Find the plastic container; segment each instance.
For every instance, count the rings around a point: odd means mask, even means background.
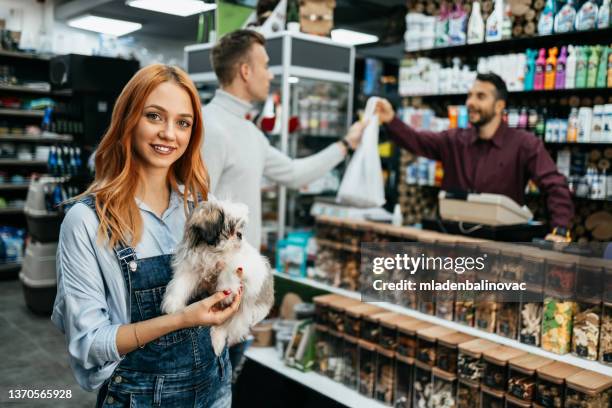
[[[500,278],[506,281],[514,282],[523,280],[525,266],[521,254],[529,247],[524,247],[517,245],[503,245],[500,255],[501,270],[501,274]]]
[[[401,321],[397,323],[398,334],[397,335],[397,352],[400,356],[415,358],[416,356],[417,344],[416,331],[422,329],[434,326],[432,323],[426,322],[416,319],[410,321]]]
[[[524,280],[530,289],[537,288],[538,291],[543,287],[544,281],[544,260],[542,251],[536,248],[527,248],[522,255],[522,262],[524,266],[523,273]]]
[[[376,382],[375,389],[375,399],[376,399],[388,405],[392,405],[393,401],[393,394],[395,382],[394,357],[395,353],[382,347],[378,346],[376,347],[377,353]]]
[[[413,384],[414,359],[410,357],[405,357],[396,353],[395,358],[395,386],[393,396],[394,394],[394,407],[403,407],[407,408],[410,407],[412,386]]]
[[[505,404],[505,393],[497,390],[491,389],[481,384],[481,407],[492,408],[504,408]]]
[[[598,359],[600,332],[600,327],[602,320],[602,306],[601,302],[593,303],[583,301],[579,301],[576,306],[576,313],[573,319],[572,344],[572,354],[585,359],[595,361]]]
[[[376,350],[376,345],[363,340],[358,340],[359,356],[359,376],[358,389],[359,393],[370,398],[373,398],[374,394],[376,374],[376,363],[377,359]]]
[[[480,387],[478,383],[472,383],[468,381],[463,380],[459,380],[457,387],[456,408],[480,408]]]
[[[459,345],[465,343],[475,340],[475,337],[462,333],[457,332],[457,333],[452,334],[438,338],[437,343],[436,361],[435,365],[438,369],[454,375],[457,375],[457,365],[459,350]]]
[[[319,324],[315,324],[315,356],[316,362],[315,367],[315,371],[322,375],[327,375],[329,363],[331,352],[330,346],[331,340],[329,332],[329,329],[325,326]]]
[[[431,367],[423,364],[418,361],[415,361],[413,391],[413,407],[428,407],[433,389]]]
[[[254,338],[252,345],[254,347],[269,347],[273,345],[273,339],[274,335],[273,328],[273,320],[272,319],[268,320],[265,320],[252,327],[251,332],[253,334]]]
[[[552,251],[547,251],[546,256],[546,270],[545,287],[547,293],[558,298],[570,298],[574,296],[576,286],[576,265],[577,257]]]
[[[349,335],[343,335],[344,340],[343,357],[344,361],[343,368],[344,368],[343,375],[343,384],[352,389],[357,391],[359,374],[359,363],[358,365],[359,358],[358,339]]]
[[[45,315],[51,314],[56,294],[57,283],[56,276],[56,259],[57,243],[51,243],[31,242],[26,248],[21,270],[19,277],[22,283],[24,297],[27,307],[34,313]]]
[[[434,408],[448,408],[456,406],[457,384],[457,379],[456,375],[446,372],[435,367],[432,369],[433,385],[432,394],[429,403],[429,407]]]
[[[329,355],[326,376],[331,379],[337,382],[343,382],[344,361],[343,357],[344,345],[344,336],[340,333],[329,330],[329,334],[328,338],[329,342]]]
[[[44,176],[37,179],[32,179],[28,191],[24,208],[24,212],[28,228],[28,232],[32,240],[43,242],[57,242],[59,238],[60,227],[64,216],[63,211],[48,211],[45,196],[50,185],[55,186],[58,182],[58,178]]]
[[[542,331],[542,339],[541,341],[543,349],[557,354],[567,354],[570,350],[572,335],[572,326],[573,318],[576,308],[576,303],[568,300],[561,300],[551,297],[546,297],[543,306]]]
[[[531,354],[528,354],[509,360],[509,366],[508,395],[526,402],[530,402],[535,398],[536,386],[536,370],[552,363],[554,361],[547,358]]]
[[[538,292],[530,291],[522,293],[521,298],[519,322],[519,338],[520,342],[526,344],[534,346],[539,346],[541,342],[542,319],[543,313],[543,295],[541,287]]]
[[[456,331],[442,326],[434,326],[428,328],[417,330],[417,349],[416,360],[432,367],[436,364],[437,339],[448,336],[457,333]]]
[[[565,379],[583,370],[578,367],[561,362],[552,362],[554,363],[536,369],[536,390],[535,403],[545,408],[562,408],[564,405],[565,389]]]
[[[459,378],[467,382],[476,384],[480,383],[484,375],[484,371],[486,365],[482,356],[485,351],[498,347],[497,344],[485,339],[476,339],[460,344],[458,348],[457,369]]]
[[[498,335],[512,339],[517,339],[518,334],[520,311],[520,303],[509,301],[507,302],[502,302],[499,306],[499,311],[497,315],[496,332]]]
[[[365,304],[361,303],[356,305],[345,308],[344,319],[344,332],[349,335],[360,338],[362,338],[363,333],[361,332],[366,325],[366,317],[386,312],[385,310],[377,306],[370,304]],[[368,334],[375,338],[363,338],[373,343],[378,343],[378,325],[375,317],[369,324],[375,329]]]
[[[401,316],[392,312],[381,312],[383,313],[369,314],[365,314],[362,319],[361,326],[361,333],[360,338],[371,342],[375,344],[379,344],[380,338],[381,328],[380,319],[387,317],[393,320],[394,318],[396,319]]]
[[[387,349],[394,351],[396,351],[398,338],[397,334],[398,332],[397,327],[398,323],[414,321],[415,319],[411,317],[399,315],[395,313],[387,313],[379,317],[379,334],[378,345]]]
[[[565,408],[605,408],[609,407],[612,399],[612,378],[598,373],[584,370],[571,376],[566,379],[567,386],[565,404]]]
[[[508,381],[508,362],[513,359],[527,354],[524,351],[505,346],[500,346],[484,351],[483,356],[485,363],[485,367],[483,379],[483,384],[490,389],[503,392],[506,390]]]
[[[345,312],[347,308],[363,304],[357,300],[344,297],[340,297],[332,300],[328,302],[328,312],[326,320],[328,327],[332,330],[336,332],[343,333],[345,327],[344,323],[345,319]]]

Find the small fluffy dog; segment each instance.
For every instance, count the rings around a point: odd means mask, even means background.
[[[243,293],[239,308],[235,315],[222,324],[211,328],[212,345],[216,355],[220,355],[227,341],[231,345],[243,340],[248,334],[250,327],[265,318],[273,304],[274,299],[273,278],[268,261],[253,247],[241,238],[248,219],[248,208],[245,204],[213,200],[202,203],[192,212],[186,224],[184,237],[178,248],[173,263],[174,275],[167,287],[162,304],[162,312],[173,313],[184,309],[192,297],[203,292],[211,293],[231,289],[232,294],[222,301],[223,306],[230,305],[240,288],[240,279],[236,272],[238,268],[242,268]]]

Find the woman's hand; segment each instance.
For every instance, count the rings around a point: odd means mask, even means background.
[[[354,150],[358,147],[361,142],[364,130],[367,126],[368,122],[366,121],[358,121],[353,123],[346,135],[344,139],[348,142],[349,146]]]
[[[198,326],[214,326],[222,324],[236,313],[240,304],[242,293],[242,286],[230,305],[223,309],[219,303],[226,298],[231,295],[231,291],[227,290],[222,292],[218,292],[200,301],[193,303],[185,308],[182,312],[182,326],[186,328]]]

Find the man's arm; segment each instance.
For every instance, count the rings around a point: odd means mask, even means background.
[[[381,123],[385,124],[391,138],[396,144],[417,155],[429,158],[435,160],[442,160],[443,152],[448,135],[446,131],[439,133],[427,131],[418,131],[410,127],[404,123],[396,116],[392,106],[386,99],[382,99],[378,102],[376,112]]]
[[[547,206],[548,210],[551,215],[551,227],[558,227],[569,228],[571,220],[574,214],[574,208],[571,196],[565,177],[559,173],[556,166],[548,152],[546,150],[542,141],[532,136],[529,142],[524,147],[527,157],[526,163],[529,177],[535,182],[538,187],[547,197]]]

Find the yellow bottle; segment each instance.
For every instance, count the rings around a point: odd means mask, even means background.
[[[556,67],[557,61],[558,47],[554,47],[549,50],[549,56],[546,61],[545,77],[544,88],[546,90],[553,90],[555,87]]]

